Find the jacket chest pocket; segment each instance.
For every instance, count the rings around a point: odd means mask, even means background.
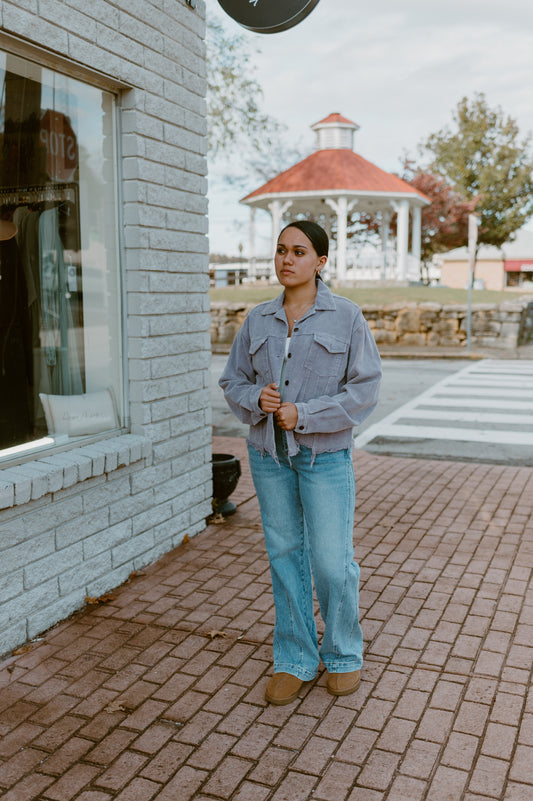
[[[270,364],[268,352],[268,336],[263,336],[263,337],[252,339],[250,343],[249,352],[253,368],[255,373],[262,378],[265,378],[270,372]]]
[[[332,335],[323,333],[315,333],[311,342],[304,364],[305,369],[311,373],[323,377],[332,377],[336,376],[340,379],[344,375],[348,345],[346,342]]]

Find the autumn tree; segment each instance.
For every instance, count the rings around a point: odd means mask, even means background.
[[[450,186],[448,182],[441,176],[433,174],[416,165],[413,159],[405,157],[402,171],[397,176],[423,194],[431,201],[430,205],[423,206],[421,210],[421,279],[427,281],[428,267],[434,255],[467,244],[468,232],[468,215],[475,210],[475,201],[468,201]],[[349,237],[362,241],[378,242],[380,221],[375,216],[353,213],[349,219]],[[397,233],[397,215],[393,214],[390,223],[390,232],[394,237]]]
[[[421,214],[421,265],[427,277],[428,267],[434,255],[465,245],[468,241],[468,217],[476,208],[476,200],[467,200],[450,186],[444,178],[416,167],[413,162],[406,160],[402,178],[415,189],[428,197],[430,205],[422,207]]]
[[[531,136],[521,139],[516,121],[505,115],[500,107],[489,109],[484,93],[477,93],[471,101],[465,97],[459,102],[453,116],[453,125],[431,135],[420,149],[429,157],[429,171],[440,176],[460,195],[476,204],[475,209],[479,217],[479,230],[478,243],[500,247],[533,215],[533,160],[530,150]]]

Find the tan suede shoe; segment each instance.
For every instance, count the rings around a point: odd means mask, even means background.
[[[281,672],[273,675],[267,685],[265,693],[265,699],[270,703],[276,705],[284,705],[290,703],[296,699],[301,688],[304,682],[295,676],[288,673]]]
[[[360,670],[342,673],[329,673],[327,680],[327,691],[331,694],[337,696],[342,696],[350,694],[356,691],[360,684]]]

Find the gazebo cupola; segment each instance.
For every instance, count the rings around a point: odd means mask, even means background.
[[[387,260],[389,228],[392,215],[397,214],[396,256],[392,274],[398,281],[419,276],[421,241],[421,208],[430,202],[428,198],[397,176],[386,172],[365,159],[353,150],[354,135],[360,126],[338,113],[333,113],[311,126],[316,135],[316,149],[311,155],[276,176],[240,200],[250,208],[250,263],[255,265],[255,238],[254,215],[258,208],[268,211],[272,219],[272,253],[274,253],[282,221],[288,217],[295,219],[300,215],[308,215],[323,222],[329,234],[334,225],[336,230],[334,275],[341,282],[347,279],[347,259],[348,219],[353,211],[365,214],[380,220],[383,258],[381,274],[384,279],[390,271]],[[412,242],[412,253],[409,261],[409,238]],[[410,218],[412,218],[411,238],[409,234]]]
[[[310,127],[316,132],[316,150],[343,149],[354,150],[354,133],[358,130],[360,126],[344,117],[338,113],[333,113]]]

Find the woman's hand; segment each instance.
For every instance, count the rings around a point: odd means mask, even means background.
[[[293,430],[296,426],[298,419],[298,413],[296,405],[290,402],[285,402],[280,404],[274,415],[276,421],[279,427],[283,430]]]
[[[277,411],[280,406],[281,400],[281,396],[276,383],[271,383],[263,388],[260,393],[259,404],[262,410],[267,413],[272,413]]]

